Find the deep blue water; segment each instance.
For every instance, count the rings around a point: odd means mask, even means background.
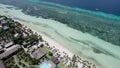
[[[73,7],[76,7],[89,10],[98,11],[99,11],[111,14],[119,15],[120,17],[120,0],[44,0],[42,1],[47,1],[56,3],[66,5]]]

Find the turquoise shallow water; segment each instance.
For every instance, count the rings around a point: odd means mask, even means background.
[[[118,35],[120,31],[118,30],[120,30],[119,25],[120,27],[120,21],[119,19],[120,17],[118,16],[107,14],[100,12],[101,13],[97,12],[94,12],[89,10],[85,10],[78,8],[73,8],[66,6],[62,5],[49,2],[41,1],[40,0],[38,4],[38,0],[36,1],[37,0],[33,1],[36,3],[25,1],[19,1],[13,0],[13,2],[9,3],[9,1],[7,2],[3,2],[11,5],[13,5],[20,8],[24,13],[28,15],[35,16],[39,17],[40,16],[47,19],[51,18],[52,19],[60,22],[64,24],[67,24],[68,26],[81,31],[90,33],[91,34],[95,36],[97,36],[102,39],[108,42],[110,42],[116,45],[120,45],[119,40],[119,38],[120,36]],[[116,40],[112,40],[115,38],[116,38]],[[112,38],[109,37],[113,36],[112,37]],[[17,4],[18,3],[20,4]]]
[[[85,12],[92,14],[94,14],[100,16],[109,18],[114,19],[120,20],[120,16],[119,16],[112,14],[105,13],[100,11],[96,12],[95,11],[87,10],[75,7],[71,7],[64,5],[58,4],[51,2],[49,2],[41,0],[27,0],[29,1],[39,3],[48,4],[46,5],[51,5],[63,8],[73,10],[82,12],[80,11]]]
[[[37,2],[34,1],[36,3],[40,5],[44,5],[44,7],[41,7],[40,11],[38,11],[35,9],[31,9],[34,10],[32,11],[27,11],[25,12],[29,14],[29,15],[38,16],[42,16],[44,18],[48,18],[46,19],[52,18],[52,19],[60,22],[64,24],[68,25],[68,26],[81,31],[84,32],[90,33],[92,35],[97,36],[102,39],[106,41],[119,46],[120,44],[120,40],[119,42],[120,37],[119,35],[120,31],[118,30],[120,30],[119,25],[120,27],[120,17],[115,15],[103,13],[104,12],[96,12],[88,10],[86,10],[79,8],[74,8],[67,6],[63,5],[50,2],[41,1]],[[38,12],[36,13],[33,12],[33,11],[35,10],[35,12]],[[33,3],[33,1],[31,2]],[[49,10],[46,10],[47,9]]]
[[[101,11],[102,12],[109,13],[113,14],[120,15],[119,11],[120,13],[120,7],[117,6],[120,6],[120,0],[41,0],[44,1],[52,2],[65,5],[67,5],[72,7],[76,7],[90,10],[95,11]]]
[[[118,68],[120,67],[119,62],[120,64],[120,47],[117,46],[109,43],[103,40],[102,40],[95,36],[93,36],[87,33],[82,33],[84,32],[79,31],[67,26],[68,25],[63,24],[60,22],[50,19],[45,19],[40,17],[30,16],[32,15],[27,15],[19,9],[14,8],[8,9],[9,8],[6,8],[10,6],[5,7],[4,5],[0,5],[1,8],[0,9],[1,10],[0,13],[4,15],[8,15],[14,17],[15,17],[29,21],[31,22],[27,23],[22,23],[25,24],[27,26],[31,27],[33,29],[37,30],[39,32],[43,32],[47,34],[48,36],[61,43],[62,45],[63,43],[63,46],[67,48],[71,51],[83,58],[88,60],[98,65],[99,67],[97,68]],[[5,11],[8,11],[8,13],[5,13]],[[63,11],[64,13],[66,12],[64,11]],[[97,19],[99,18],[94,18]],[[104,19],[99,19],[102,20]],[[89,14],[88,16],[90,16]]]

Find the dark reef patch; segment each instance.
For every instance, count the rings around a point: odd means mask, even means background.
[[[12,1],[6,0],[0,0],[0,4],[1,3],[9,5],[12,5],[20,9],[22,9],[22,13],[23,12],[26,14],[33,16],[40,17],[40,16],[47,19],[52,18],[52,19],[60,22],[67,25],[68,26],[80,31],[85,32],[104,40],[105,41],[109,42],[116,45],[120,46],[120,20],[111,19],[107,18],[92,14],[84,12],[80,11],[82,12],[71,11],[73,10],[62,9],[62,8],[49,5],[40,3],[36,3],[30,2],[26,0],[10,0]],[[66,13],[62,13],[58,12],[61,10],[63,11],[67,11]]]
[[[84,40],[79,40],[71,37],[69,38],[75,41],[79,42],[85,45],[90,45]]]
[[[14,7],[7,7],[5,8],[11,9]]]
[[[94,52],[98,54],[102,53],[104,53],[96,48],[92,47],[93,51]]]

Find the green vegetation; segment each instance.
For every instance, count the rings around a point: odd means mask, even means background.
[[[60,68],[64,68],[65,65],[64,64],[60,62],[58,65]]]
[[[36,42],[34,41],[38,41],[38,36],[33,34],[34,35],[31,35],[24,38],[30,41],[30,43]]]
[[[53,53],[49,51],[49,56],[53,56]]]
[[[14,24],[18,24],[14,22],[11,18],[7,18],[6,16],[1,16],[5,19],[4,20],[8,21],[7,22],[5,25],[10,28],[6,30],[3,30],[0,34],[1,38],[7,37],[5,38],[10,39],[15,43],[13,44],[21,44],[23,41],[22,34],[21,30],[15,28],[15,26],[18,26]],[[15,33],[16,35],[18,32],[19,36],[15,37],[14,38]]]
[[[41,44],[40,47],[43,48],[44,46],[44,44]]]
[[[5,18],[3,19],[7,21],[6,24],[9,28],[6,30],[1,31],[0,35],[0,39],[4,40],[5,42],[7,38],[8,41],[12,41],[15,43],[13,44],[18,44],[22,45],[23,43],[23,42],[27,41],[26,44],[26,46],[30,44],[30,45],[34,44],[33,45],[39,42],[39,37],[37,35],[33,34],[28,36],[24,36],[23,33],[23,31],[21,29],[22,25],[18,22],[15,22],[11,19],[4,16]],[[7,68],[19,68],[20,67],[27,68],[31,67],[32,64],[33,65],[37,65],[37,66],[32,66],[32,67],[32,68],[36,68],[38,65],[38,63],[40,62],[36,59],[31,58],[29,54],[27,53],[22,49],[18,49],[17,51],[13,53],[6,57],[5,57],[2,59],[6,67]],[[2,54],[2,51],[1,52]]]
[[[76,68],[76,67],[75,63],[77,58],[76,58],[75,54],[72,59],[73,67]]]
[[[25,52],[23,49],[19,49],[15,54],[3,59],[3,63],[5,64],[6,68],[19,68],[20,65],[20,67],[27,68],[31,67],[35,68],[39,67],[38,66],[39,61],[30,57],[30,55],[26,53]],[[30,66],[32,65],[37,65],[35,66]],[[16,57],[16,61],[15,59]],[[19,66],[18,66],[18,65],[19,65]]]
[[[61,62],[57,65],[61,68],[68,68],[68,66],[66,66],[62,63]]]
[[[25,46],[23,47],[27,47],[29,45],[35,43],[33,42],[38,42],[39,38],[38,40],[38,36],[33,34],[33,35],[28,36],[24,37],[24,41],[27,41],[27,43],[23,45]]]
[[[14,32],[15,29],[14,28],[10,28],[9,31],[10,34],[15,34],[15,30]]]
[[[11,57],[6,60],[2,62],[5,64],[6,68],[19,68],[16,64],[13,57]]]
[[[30,55],[24,52],[26,51],[22,50],[21,51],[16,54],[18,55],[16,55],[18,60],[20,61],[18,62],[25,62],[26,64],[33,65],[38,65],[39,61],[30,57]]]
[[[17,37],[13,37],[12,39],[15,44],[20,44],[21,46],[24,40],[21,36]]]
[[[18,26],[22,26],[23,25],[18,22],[16,20],[15,22]]]
[[[23,45],[23,42],[26,41],[28,42],[23,46],[27,47],[27,45],[32,44],[35,42],[38,42],[38,40],[42,40],[42,37],[40,36],[38,37],[37,35],[33,34],[29,36],[23,36],[23,31],[19,28],[23,26],[18,22],[16,22],[10,18],[8,18],[5,16],[0,16],[5,18],[3,19],[7,21],[6,25],[9,27],[11,27],[7,30],[0,29],[3,30],[0,34],[1,38],[5,38],[3,37],[9,38],[15,43],[13,44],[18,44]],[[30,30],[29,29],[29,31],[30,31]],[[32,32],[32,31],[31,30],[31,32]],[[15,35],[16,35],[16,36],[15,37]]]
[[[40,34],[38,39],[41,41],[44,41],[42,37],[42,36],[41,37]]]

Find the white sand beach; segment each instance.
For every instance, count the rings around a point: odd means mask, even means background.
[[[30,28],[33,32],[37,32],[38,34],[42,36],[43,40],[44,40],[48,43],[50,47],[54,47],[55,45],[55,48],[59,49],[60,52],[64,52],[68,54],[70,58],[71,57],[72,58],[74,54],[75,53],[73,53],[69,50],[67,48],[63,47],[63,45],[51,38],[44,34],[45,33],[39,32],[37,31],[31,28]],[[16,21],[17,21],[22,24],[27,23],[29,22],[27,22],[22,20],[16,19],[13,20]],[[27,26],[26,24],[25,26]],[[28,26],[28,28],[29,28],[29,27]]]
[[[91,62],[96,65],[97,65],[97,68],[119,68],[120,66],[120,47],[109,43],[96,37],[91,35],[87,33],[84,33],[80,31],[78,31],[65,25],[60,23],[60,22],[49,19],[45,19],[40,17],[39,18],[32,16],[24,14],[21,10],[15,9],[15,7],[14,7],[11,9],[5,8],[9,5],[6,5],[0,4],[0,14],[3,15],[9,16],[15,19],[26,26],[27,26],[32,29],[36,32],[38,32],[41,36],[42,34],[43,39],[47,41],[50,45],[50,46],[54,46],[60,50],[61,51],[65,51],[71,57],[74,55],[72,54],[76,54],[78,55],[84,59],[85,59]],[[19,20],[15,18],[19,18],[21,20]],[[7,12],[7,13],[5,12],[6,10]]]

